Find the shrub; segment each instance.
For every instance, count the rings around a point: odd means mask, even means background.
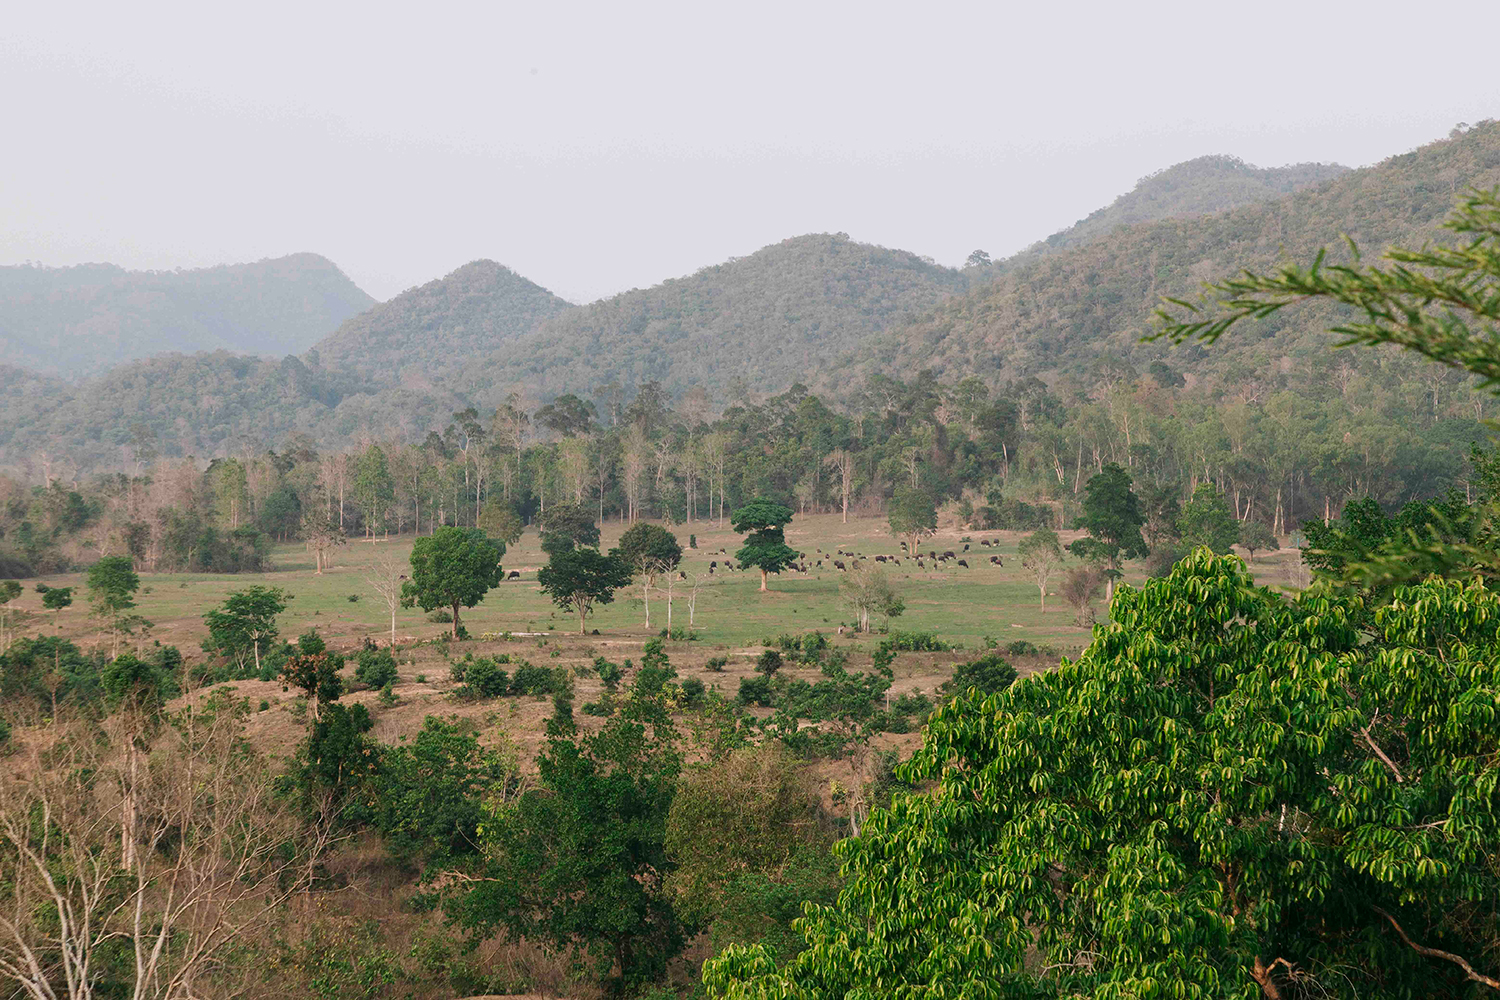
[[[954,647],[938,638],[937,633],[893,630],[881,642],[873,658],[875,666],[881,670],[888,670],[897,652],[936,651],[948,651]]]
[[[355,679],[371,688],[383,688],[393,684],[399,679],[397,665],[394,658],[389,650],[374,650],[366,649],[359,652],[355,674]]]
[[[780,651],[773,649],[766,649],[757,657],[755,670],[762,674],[768,679],[783,667],[783,660]]]
[[[683,704],[687,707],[696,707],[702,704],[706,693],[706,686],[700,679],[690,678],[683,681],[681,686],[683,694]]]
[[[511,694],[522,695],[543,696],[553,694],[555,689],[554,673],[550,668],[535,666],[523,660],[516,670],[510,685]]]
[[[623,669],[618,665],[601,656],[594,659],[593,668],[603,683],[606,690],[612,692],[617,690],[619,682],[623,675]]]
[[[953,678],[942,685],[941,690],[948,695],[959,695],[971,688],[976,688],[983,695],[995,694],[1008,688],[1017,679],[1017,671],[997,653],[989,653],[979,659],[955,666]]]
[[[462,661],[454,664],[452,668],[453,680],[464,682],[458,693],[461,698],[486,698],[497,697],[507,694],[512,683],[506,671],[500,668],[496,660],[488,657],[473,658],[468,656]]]
[[[752,676],[741,679],[737,695],[737,699],[740,704],[747,705],[753,704],[762,707],[770,707],[772,703],[772,691],[770,678],[766,676]]]
[[[452,624],[452,615],[450,610],[445,608],[440,608],[428,613],[426,617],[429,622],[445,624]]]
[[[705,665],[706,669],[712,672],[722,672],[728,663],[728,657],[713,657],[708,659]]]
[[[611,716],[614,710],[612,701],[606,698],[596,702],[590,702],[586,703],[582,706],[582,710],[586,715],[603,718]]]

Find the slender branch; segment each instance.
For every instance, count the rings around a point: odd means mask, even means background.
[[[1420,954],[1429,957],[1442,959],[1458,965],[1464,970],[1468,979],[1496,990],[1500,990],[1500,981],[1477,972],[1467,960],[1453,953],[1420,945],[1414,942],[1391,914],[1377,906],[1371,908],[1387,920],[1406,944]]]

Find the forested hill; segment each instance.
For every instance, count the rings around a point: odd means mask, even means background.
[[[0,267],[0,356],[13,365],[71,377],[96,375],[120,363],[172,351],[224,350],[277,357],[300,352],[375,302],[328,259],[308,252],[250,263],[179,271],[131,271],[104,263],[55,268],[24,265]]]
[[[1082,220],[1015,255],[994,263],[995,273],[1011,271],[1042,256],[1078,247],[1127,225],[1215,214],[1257,203],[1274,200],[1322,184],[1349,172],[1349,168],[1336,164],[1305,163],[1273,168],[1258,168],[1230,155],[1209,155],[1180,163],[1142,178],[1132,190]]]
[[[1144,369],[1159,360],[1190,375],[1269,382],[1297,377],[1316,378],[1331,365],[1380,364],[1380,352],[1335,355],[1325,349],[1337,339],[1325,331],[1335,320],[1326,307],[1298,306],[1240,331],[1211,349],[1140,343],[1162,296],[1193,298],[1204,281],[1225,277],[1244,268],[1266,270],[1288,261],[1310,263],[1320,248],[1330,247],[1331,260],[1342,258],[1344,234],[1354,239],[1368,259],[1392,244],[1416,245],[1440,235],[1440,224],[1464,189],[1500,186],[1500,124],[1490,122],[1284,198],[1205,217],[1166,220],[1123,228],[1069,251],[1036,259],[999,279],[943,303],[918,323],[896,330],[868,351],[847,355],[838,369],[846,377],[931,366],[941,377],[974,373],[995,384],[1026,375],[1085,374],[1105,358]]]
[[[611,380],[629,386],[656,379],[675,395],[696,384],[721,397],[737,376],[754,389],[773,389],[801,380],[874,334],[907,322],[968,285],[964,274],[908,252],[856,242],[843,233],[798,236],[648,289],[634,290],[570,311],[547,321],[532,335],[503,346],[476,370],[470,391],[488,402],[517,385],[527,385],[544,397],[565,391],[586,392]]]
[[[542,321],[574,308],[571,304],[503,266],[487,259],[471,262],[442,278],[408,290],[350,320],[315,345],[316,357],[309,355],[309,363],[384,385],[395,385],[403,381],[440,382],[501,345],[534,330]]]

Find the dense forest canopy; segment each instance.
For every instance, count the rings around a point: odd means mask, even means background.
[[[376,304],[329,260],[309,252],[279,258],[196,270],[132,271],[104,263],[57,268],[34,266],[0,267],[0,354],[9,364],[65,376],[96,376],[115,365],[166,352],[225,351],[275,357],[303,351],[349,318]]]

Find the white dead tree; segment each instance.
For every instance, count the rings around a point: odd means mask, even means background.
[[[406,576],[407,564],[395,558],[389,550],[383,550],[369,573],[365,577],[366,581],[386,605],[390,616],[390,645],[393,650],[396,644],[396,616],[401,604],[402,590]]]
[[[306,829],[292,804],[276,794],[272,770],[245,750],[234,705],[227,698],[210,711],[172,716],[150,737],[147,755],[124,754],[122,741],[145,739],[140,730],[112,719],[113,732],[79,722],[17,730],[20,748],[0,775],[0,856],[6,856],[6,891],[0,899],[0,980],[8,981],[13,995],[31,1000],[94,1000],[107,964],[117,984],[122,976],[132,1000],[187,1000],[204,994],[215,977],[225,972],[224,955],[233,943],[258,930],[292,896],[302,891],[329,843],[325,829]]]

